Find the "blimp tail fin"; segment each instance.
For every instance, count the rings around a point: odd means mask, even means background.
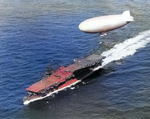
[[[129,22],[134,21],[133,17],[130,15],[130,11],[124,11],[122,14],[122,15],[124,18],[124,20],[125,18],[127,22]]]

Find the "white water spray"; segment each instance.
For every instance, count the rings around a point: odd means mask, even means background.
[[[102,66],[100,66],[94,69],[94,70],[98,70],[98,69],[103,67],[109,63],[113,61],[119,60],[128,56],[133,55],[134,55],[135,52],[136,54],[137,49],[144,47],[150,42],[150,30],[146,31],[139,33],[140,34],[136,36],[136,37],[125,40],[123,43],[116,44],[114,47],[107,51],[104,51],[102,54],[102,56],[106,56],[106,57],[103,61]]]

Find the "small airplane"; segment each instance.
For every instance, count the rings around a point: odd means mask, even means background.
[[[79,29],[84,32],[89,33],[100,33],[100,36],[104,36],[107,35],[107,32],[121,27],[125,25],[126,25],[132,21],[134,21],[133,17],[130,15],[130,11],[124,11],[122,14],[118,15],[111,15],[96,17],[88,19],[84,21],[79,24]]]

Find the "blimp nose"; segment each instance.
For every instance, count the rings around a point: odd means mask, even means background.
[[[87,31],[87,27],[86,24],[84,24],[83,22],[79,24],[79,29],[84,32]]]
[[[85,21],[81,22],[79,25],[79,29],[84,32],[92,32],[94,25],[93,23],[92,25],[90,21],[90,25],[89,22]]]

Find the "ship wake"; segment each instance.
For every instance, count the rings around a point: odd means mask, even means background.
[[[137,51],[137,50],[146,46],[150,41],[150,30],[147,31],[145,31],[140,33],[136,36],[132,38],[126,40],[122,43],[116,44],[114,47],[107,51],[105,51],[100,55],[107,57],[104,59],[103,60],[102,66],[100,66],[94,69],[97,70],[104,67],[105,66],[110,63],[110,62],[119,60],[124,58],[128,56],[134,55]]]

